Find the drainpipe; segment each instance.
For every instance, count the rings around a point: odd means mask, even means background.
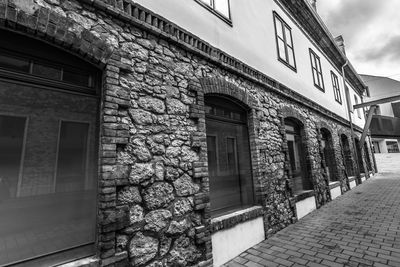
[[[360,172],[358,164],[358,155],[356,146],[355,142],[354,131],[351,113],[352,108],[351,105],[350,96],[348,88],[346,87],[345,68],[348,64],[349,63],[347,59],[345,63],[342,67],[342,76],[346,99],[348,112],[349,122],[350,120],[351,135],[356,164],[355,163],[356,171],[356,175],[358,179],[357,182],[360,183]]]

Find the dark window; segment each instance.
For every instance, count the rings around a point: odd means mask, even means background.
[[[398,144],[396,141],[386,141],[386,142],[388,153],[398,153],[400,152]]]
[[[309,50],[310,54],[310,58],[311,62],[312,70],[314,85],[319,89],[323,91],[325,90],[324,87],[324,83],[323,78],[321,65],[319,56],[314,52],[310,49]]]
[[[305,157],[302,139],[302,134],[300,125],[296,121],[286,117],[285,121],[286,137],[287,141],[292,178],[293,190],[296,194],[304,190],[309,190],[312,188],[307,175]]]
[[[5,53],[1,54],[0,52],[0,68],[7,70],[17,71],[18,72],[29,73],[30,67],[30,63],[28,59],[23,58],[10,54]]]
[[[83,92],[86,93],[97,94],[94,89],[97,72],[88,64],[71,55],[67,55],[50,46],[46,46],[46,48],[40,48],[44,45],[36,41],[31,40],[25,37],[0,30],[0,58],[0,76],[31,82],[42,85]],[[29,46],[23,44],[29,42]]]
[[[247,124],[247,112],[240,106],[225,98],[214,96],[207,96],[205,100],[207,140],[208,167],[210,180],[210,198],[211,210],[213,217],[221,214],[250,206],[254,204],[254,198],[250,154],[250,148]]]
[[[275,11],[274,14],[274,21],[276,38],[278,57],[278,59],[293,70],[296,71],[296,64],[294,51],[293,40],[292,36],[291,29]]]
[[[376,153],[381,153],[380,150],[379,142],[375,141],[372,142],[373,148],[373,152]]]
[[[337,75],[333,72],[331,70],[331,75],[333,88],[335,100],[339,103],[342,104],[342,100],[341,95],[339,83]]]
[[[231,24],[230,4],[230,0],[195,0],[199,3],[211,11],[216,15],[225,21],[229,24]]]
[[[43,43],[0,30],[0,75],[1,79],[0,96],[0,266],[55,266],[68,261],[95,255],[97,201],[98,119],[99,98],[94,96],[96,89],[82,88],[79,94],[74,93],[76,86],[63,83],[63,70],[71,69],[80,74],[95,73],[96,69],[81,60]]]

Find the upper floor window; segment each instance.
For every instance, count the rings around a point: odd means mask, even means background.
[[[274,12],[274,20],[276,39],[278,54],[278,59],[283,63],[296,72],[296,64],[294,51],[293,40],[292,36],[291,29],[283,20],[278,14]]]
[[[314,52],[310,49],[309,48],[310,53],[310,57],[312,69],[314,84],[317,88],[323,91],[325,91],[324,86],[322,71],[320,60],[319,56]]]
[[[331,70],[331,75],[333,88],[335,100],[339,103],[342,104],[342,101],[340,89],[337,75],[333,72]]]
[[[210,10],[211,11],[216,15],[222,19],[229,24],[231,24],[230,5],[230,4],[229,0],[195,0],[198,2],[203,6]]]
[[[358,118],[361,118],[361,112],[360,108],[357,108],[357,112]],[[359,104],[358,99],[356,95],[354,95],[355,105]]]

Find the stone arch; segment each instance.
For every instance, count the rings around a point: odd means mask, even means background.
[[[202,90],[204,94],[216,94],[225,95],[229,96],[237,101],[239,101],[244,104],[250,109],[256,108],[258,102],[255,97],[248,93],[247,91],[240,88],[236,85],[225,80],[218,78],[200,78],[199,80]]]
[[[283,119],[288,117],[295,118],[304,128],[306,125],[306,118],[302,115],[296,110],[295,109],[288,106],[285,106],[280,109],[280,115]]]
[[[7,0],[0,4],[0,29],[12,31],[33,38],[40,40],[73,54],[93,64],[103,67],[111,57],[114,51],[111,46],[88,30],[84,29],[80,32],[72,29],[79,27],[78,23],[54,11],[42,6],[37,5],[31,0],[22,3],[18,3],[18,7],[12,0]]]
[[[247,112],[247,122],[250,151],[252,177],[254,192],[254,202],[258,204],[264,203],[266,194],[263,190],[261,179],[261,175],[259,159],[259,145],[257,142],[257,137],[259,126],[259,121],[256,116],[257,104],[258,102],[256,98],[247,92],[247,90],[241,88],[236,85],[221,78],[213,77],[215,78],[200,78],[197,80],[192,80],[189,86],[191,91],[194,91],[196,95],[196,103],[191,106],[190,113],[191,118],[198,121],[198,127],[199,135],[203,136],[204,140],[206,137],[205,112],[205,96],[211,96],[222,97],[244,108]],[[204,159],[204,164],[209,165],[206,163],[208,159],[207,152],[205,149],[200,151],[200,158]],[[203,182],[207,184],[207,190],[204,190],[203,194],[209,194],[209,184],[208,179],[203,179]],[[206,210],[205,213],[207,219],[211,217],[206,214],[210,211]]]

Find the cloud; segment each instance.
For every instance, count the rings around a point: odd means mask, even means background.
[[[376,18],[390,1],[362,0],[340,0],[335,6],[330,6],[333,8],[324,9],[323,17],[325,22],[334,35],[344,35],[346,42],[350,44],[357,38],[357,33]],[[328,5],[322,1],[317,2],[323,5]]]
[[[382,45],[377,46],[377,44],[367,49],[362,50],[354,56],[357,61],[358,60],[371,63],[379,61],[390,61],[394,60],[398,61],[400,58],[400,35],[395,35],[397,36],[393,36],[389,39]]]

